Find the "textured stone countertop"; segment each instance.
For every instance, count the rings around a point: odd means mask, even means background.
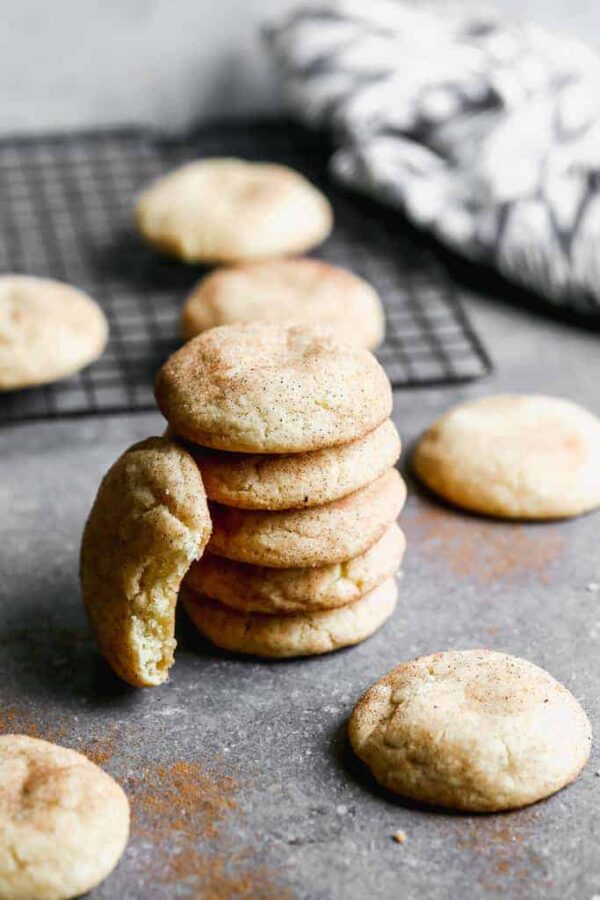
[[[1,729],[36,734],[85,751],[125,784],[135,813],[130,845],[116,873],[92,895],[110,900],[174,898],[382,898],[535,897],[588,900],[600,894],[600,736],[580,781],[553,798],[521,812],[484,817],[449,815],[407,806],[378,789],[349,753],[344,727],[355,700],[366,687],[402,659],[442,649],[484,645],[522,655],[550,670],[579,697],[598,731],[600,707],[600,594],[589,587],[600,580],[599,514],[562,524],[521,526],[489,522],[451,512],[419,496],[414,486],[401,521],[409,541],[397,612],[379,634],[359,647],[306,661],[266,663],[227,657],[197,639],[181,616],[175,667],[168,685],[148,691],[130,689],[110,674],[91,642],[78,596],[77,561],[80,532],[102,473],[128,444],[163,427],[158,414],[12,426],[0,431],[0,709]],[[495,361],[495,375],[468,388],[397,392],[394,416],[407,448],[426,424],[447,406],[467,396],[508,389],[555,393],[581,402],[600,413],[600,337],[486,298],[469,303],[474,320]],[[401,846],[391,838],[399,828],[408,836]]]

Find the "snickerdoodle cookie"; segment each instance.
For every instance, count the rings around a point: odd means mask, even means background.
[[[106,878],[116,866],[127,844],[129,832],[129,806],[127,798],[120,786],[100,768],[78,752],[37,739],[21,735],[7,734],[0,737],[0,896],[5,900],[68,900],[86,894]]]
[[[590,412],[567,400],[537,395],[501,395],[480,398],[452,408],[433,424],[420,439],[413,456],[413,465],[417,474],[428,487],[452,503],[479,513],[506,518],[540,520],[576,516],[600,505],[600,420]]]
[[[375,481],[344,498],[322,506],[296,510],[284,510],[275,512],[240,510],[214,503],[210,504],[213,532],[209,545],[209,552],[231,559],[256,565],[280,568],[319,566],[345,561],[363,553],[374,544],[397,518],[406,500],[406,487],[397,470],[390,469]]]
[[[388,377],[373,355],[366,349],[339,344],[312,330],[299,327],[286,328],[262,323],[223,326],[204,332],[171,356],[157,374],[156,395],[159,408],[177,434],[186,439],[216,449],[255,453],[298,453],[346,443],[358,439],[381,424],[392,412],[392,394]]]
[[[425,803],[472,811],[496,811],[524,806],[551,795],[577,778],[590,753],[591,729],[585,713],[569,691],[544,670],[525,660],[489,650],[447,651],[401,664],[368,690],[355,707],[350,720],[349,734],[352,747],[382,785],[397,793]]]
[[[11,390],[48,383],[71,375],[88,365],[102,353],[107,342],[108,330],[106,318],[98,305],[83,292],[67,284],[52,280],[18,275],[2,275],[0,279],[0,390]]]
[[[311,183],[298,173],[282,165],[227,158],[213,158],[191,162],[151,184],[137,202],[135,215],[137,226],[142,236],[159,249],[176,256],[187,262],[226,263],[301,253],[322,242],[332,230],[333,216],[329,202]]]
[[[219,647],[234,652],[276,658],[317,655],[361,642],[373,634],[393,613],[397,599],[397,588],[394,580],[390,579],[354,603],[337,609],[287,616],[276,616],[236,611],[184,588],[182,592],[182,602],[197,629]]]
[[[316,259],[303,258],[269,260],[220,269],[203,278],[195,288],[185,304],[182,315],[183,336],[188,339],[211,327],[239,322],[263,321],[283,325],[307,325],[328,332],[335,340],[373,349],[383,340],[384,316],[381,301],[371,285],[349,271]]]
[[[200,557],[210,535],[211,524],[199,469],[185,449],[165,438],[150,438],[131,447],[114,464],[102,481],[83,534],[80,568],[83,600],[101,651],[117,674],[134,686],[152,686],[165,682],[173,660],[175,607],[180,583],[191,563]]]
[[[193,564],[185,578],[184,585],[229,607],[247,612],[257,612],[275,615],[286,615],[340,607],[354,602],[394,575],[402,561],[405,548],[405,538],[399,527],[393,523],[373,546],[363,554],[344,562],[318,567],[280,569],[237,562],[206,553],[199,562]]]
[[[250,509],[276,510],[321,505],[343,497],[374,480],[395,464],[400,454],[400,441],[396,428],[390,419],[363,437],[344,445],[298,454],[238,454],[209,450],[192,445],[188,447],[199,466],[208,498],[228,506]]]

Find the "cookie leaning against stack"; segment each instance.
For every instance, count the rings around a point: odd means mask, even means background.
[[[186,443],[203,475],[214,529],[204,557],[193,565],[185,579],[182,600],[196,627],[216,644],[231,651],[276,657],[322,653],[366,639],[391,615],[397,599],[393,575],[402,560],[405,542],[395,523],[406,496],[405,486],[394,467],[401,447],[390,417],[392,400],[388,377],[369,351],[340,344],[307,328],[256,324],[218,327],[200,335],[172,356],[157,375],[156,399],[174,434]]]

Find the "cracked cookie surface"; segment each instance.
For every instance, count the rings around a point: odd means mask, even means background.
[[[589,411],[567,400],[537,395],[500,395],[481,398],[461,404],[449,410],[422,435],[414,451],[412,461],[416,474],[430,489],[455,505],[486,515],[516,519],[542,520],[575,516],[600,506],[600,420]]]
[[[522,807],[551,795],[576,779],[590,753],[591,729],[585,713],[571,693],[544,670],[523,659],[487,650],[447,651],[401,664],[368,690],[358,702],[349,721],[349,738],[354,750],[384,787],[417,801],[456,809],[484,812]]]
[[[255,453],[298,453],[340,445],[360,438],[389,418],[392,408],[392,394],[388,377],[373,355],[363,348],[339,344],[312,330],[299,327],[287,328],[261,323],[243,325],[227,325],[207,331],[192,340],[170,357],[158,373],[155,392],[159,408],[177,435],[194,443],[221,450]]]
[[[354,602],[394,575],[401,563],[405,548],[405,538],[399,527],[393,523],[373,546],[363,554],[344,562],[321,567],[280,569],[237,562],[206,553],[198,563],[193,564],[183,583],[192,590],[210,597],[231,608],[249,612],[257,612],[275,615],[287,615],[326,609],[333,609]]]
[[[234,509],[214,503],[210,503],[213,532],[208,548],[211,553],[231,559],[256,565],[283,568],[325,565],[345,561],[366,552],[383,534],[396,519],[406,500],[406,486],[396,469],[390,469],[372,483],[339,500],[321,506],[298,510],[284,510],[273,512]]]
[[[209,328],[231,323],[261,321],[287,326],[304,325],[326,331],[334,340],[372,349],[382,342],[384,330],[384,316],[381,301],[373,287],[350,271],[317,259],[277,259],[220,269],[202,279],[186,301],[182,315],[182,332],[187,340]]]
[[[212,158],[191,162],[152,183],[141,195],[136,206],[135,217],[139,232],[154,246],[187,262],[225,263],[302,253],[324,240],[331,231],[333,220],[332,208],[324,195],[299,173],[285,166],[230,158]]]
[[[378,630],[394,611],[397,599],[397,588],[394,580],[390,579],[354,603],[337,609],[289,616],[276,616],[236,611],[184,588],[182,592],[182,602],[196,628],[217,646],[228,651],[264,657],[280,658],[323,654],[361,642]]]
[[[129,448],[114,464],[102,481],[84,531],[82,542],[80,570],[83,600],[100,650],[116,673],[133,686],[152,686],[164,682],[173,661],[175,605],[181,580],[192,562],[199,559],[210,535],[211,525],[202,480],[197,466],[184,448],[165,438],[150,438]]]
[[[317,506],[339,499],[372,482],[395,464],[400,454],[400,440],[394,424],[389,419],[363,437],[344,445],[298,454],[235,454],[207,450],[190,444],[187,448],[195,459],[200,469],[208,498],[224,505],[247,509],[274,510]]]
[[[106,878],[117,864],[127,844],[129,831],[129,803],[122,789],[110,776],[80,753],[28,736],[8,734],[0,737],[0,896],[5,900],[68,900],[85,894]]]

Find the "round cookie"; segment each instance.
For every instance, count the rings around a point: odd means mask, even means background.
[[[487,650],[447,651],[401,664],[368,690],[354,708],[349,725],[349,738],[354,750],[384,787],[420,802],[467,811],[488,812],[519,808],[551,795],[575,779],[590,756],[591,727],[584,712],[570,692],[545,671],[526,660]]]
[[[387,375],[371,353],[365,349],[338,344],[313,330],[296,327],[286,328],[260,323],[224,326],[204,332],[171,356],[157,374],[156,397],[159,408],[177,434],[190,441],[216,449],[254,453],[299,453],[347,443],[358,439],[381,424],[392,412],[392,393]]]
[[[134,214],[140,234],[159,249],[190,263],[228,263],[301,253],[322,242],[332,232],[333,216],[329,202],[308,180],[293,170],[278,164],[248,162],[240,159],[214,158],[191,162],[151,184],[140,197]]]
[[[107,321],[99,306],[86,294],[67,284],[52,280],[18,275],[2,275],[0,279],[0,391],[18,389],[48,383],[72,375],[92,362],[102,353],[106,345],[108,333]]]
[[[375,481],[344,498],[322,506],[299,510],[286,510],[274,512],[241,510],[210,503],[213,532],[208,548],[210,553],[254,565],[281,568],[319,566],[341,562],[362,554],[374,544],[397,518],[406,500],[406,487],[397,470],[390,469]]]
[[[576,516],[600,505],[600,420],[590,412],[567,400],[537,395],[499,395],[477,399],[452,408],[433,424],[420,439],[413,454],[413,466],[420,479],[432,490],[454,504],[482,514],[513,519],[543,520]]]
[[[217,646],[228,651],[264,657],[279,658],[315,655],[329,652],[361,642],[378,630],[394,611],[397,599],[397,588],[394,580],[390,579],[351,605],[331,610],[287,616],[276,616],[236,611],[186,589],[182,593],[182,602],[196,628]]]
[[[200,561],[192,565],[183,583],[192,591],[212,598],[225,606],[247,612],[256,612],[274,615],[288,615],[340,607],[354,602],[394,575],[401,564],[405,548],[405,538],[399,527],[393,523],[373,546],[363,554],[345,562],[319,567],[278,569],[241,563],[206,553]]]
[[[365,281],[347,270],[316,259],[303,258],[267,260],[214,271],[201,280],[187,300],[182,313],[182,331],[186,340],[210,328],[227,324],[258,321],[269,322],[285,326],[298,325],[311,326],[328,333],[335,340],[372,349],[380,344],[383,338],[385,324],[382,304],[374,288]]]
[[[211,523],[199,469],[185,449],[165,438],[150,438],[129,448],[114,464],[102,481],[83,533],[80,570],[83,600],[100,650],[116,673],[133,686],[154,686],[166,681],[173,659],[175,606],[181,582],[191,563],[200,558],[211,532]]]
[[[126,847],[129,833],[129,803],[122,789],[110,776],[80,753],[45,741],[21,735],[7,734],[0,737],[0,896],[5,900],[65,900],[86,894],[106,878],[116,866]]]
[[[224,505],[247,509],[274,510],[317,506],[342,498],[376,479],[395,464],[400,454],[400,440],[394,424],[389,419],[363,437],[344,445],[298,454],[235,454],[209,450],[192,445],[188,446],[200,469],[208,498]]]

